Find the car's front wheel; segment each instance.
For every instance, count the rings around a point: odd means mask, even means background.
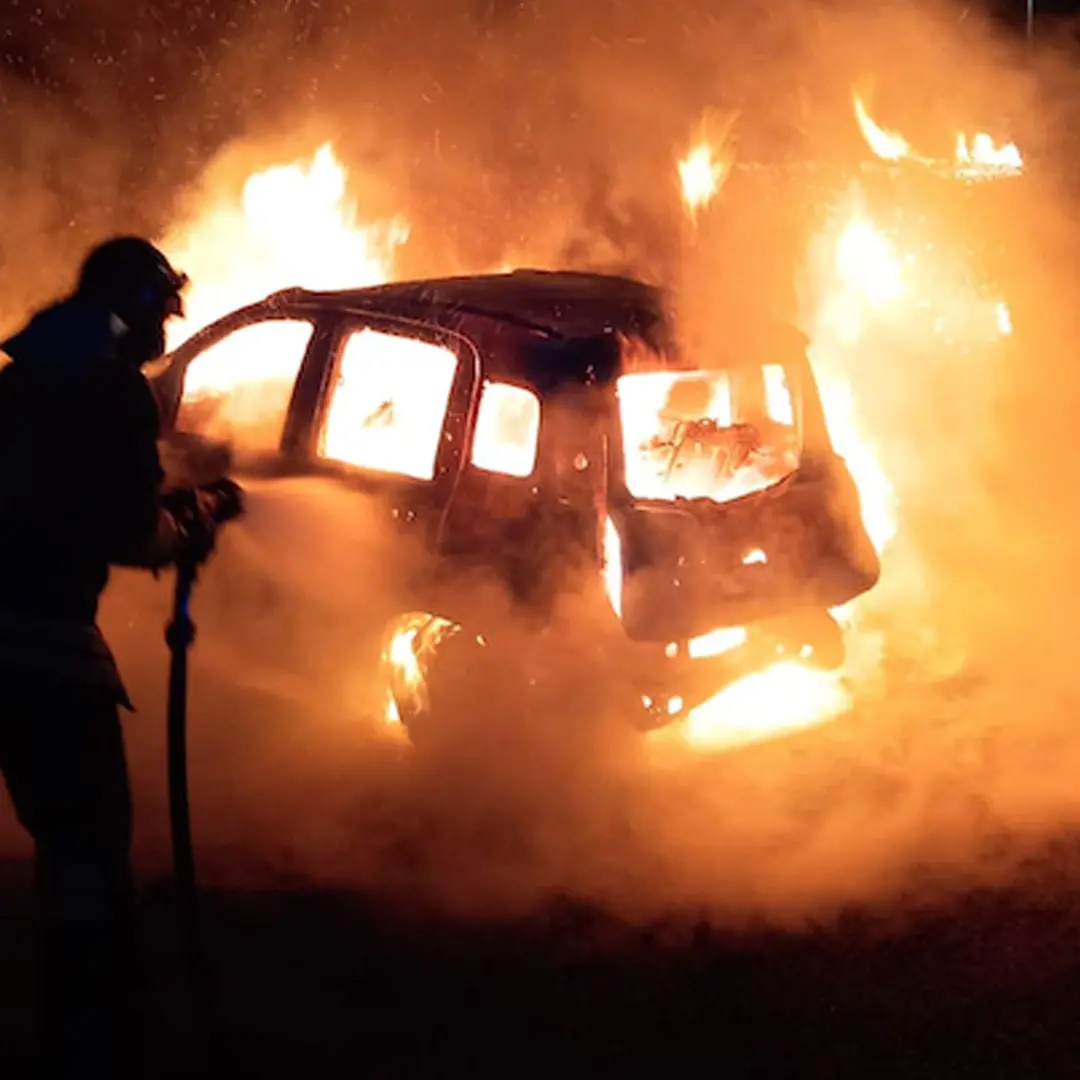
[[[447,618],[428,612],[408,612],[390,621],[384,635],[381,662],[388,720],[401,723],[413,744],[426,743],[461,726],[464,721],[489,705],[493,681],[500,678],[489,645],[484,637]]]

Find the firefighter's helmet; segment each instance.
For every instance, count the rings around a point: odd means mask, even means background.
[[[80,270],[77,288],[77,294],[106,306],[128,325],[145,320],[162,320],[174,315],[183,316],[182,292],[188,281],[187,276],[174,268],[164,254],[149,241],[135,236],[119,236],[103,242],[93,248],[84,261]]]

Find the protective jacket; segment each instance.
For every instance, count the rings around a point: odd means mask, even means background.
[[[158,453],[159,416],[152,390],[140,370],[117,359],[109,313],[76,297],[61,302],[37,314],[25,329],[1,345],[3,367],[0,371],[0,667],[39,672],[107,686],[123,706],[131,708],[111,653],[96,625],[99,598],[107,583],[110,564],[154,568],[168,563],[178,554],[180,539],[176,524],[159,502],[163,474]]]

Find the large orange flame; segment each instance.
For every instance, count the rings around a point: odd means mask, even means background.
[[[408,225],[402,217],[368,224],[359,220],[357,206],[347,198],[347,172],[327,142],[307,160],[275,166],[251,175],[244,183],[239,201],[213,192],[191,222],[176,228],[164,239],[163,248],[192,278],[186,319],[170,327],[170,348],[222,315],[280,289],[299,285],[314,289],[348,288],[385,283],[393,277],[395,251],[408,239]]]

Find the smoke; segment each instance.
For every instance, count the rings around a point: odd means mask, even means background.
[[[823,917],[848,904],[910,902],[979,883],[1006,881],[1030,850],[1080,818],[1069,599],[1078,586],[1070,449],[1080,390],[1073,360],[1077,245],[1075,181],[1061,170],[1077,96],[1067,45],[1044,47],[1034,61],[973,7],[954,4],[785,4],[649,3],[368,3],[187,6],[108,19],[86,9],[61,26],[23,27],[17,68],[0,78],[0,197],[4,210],[0,311],[10,323],[69,284],[74,263],[89,242],[118,228],[162,233],[198,213],[208,186],[234,191],[252,169],[307,154],[328,137],[348,166],[364,220],[410,220],[398,267],[406,275],[484,269],[509,261],[622,270],[677,286],[684,305],[708,313],[740,287],[820,329],[795,288],[815,258],[804,242],[843,198],[815,195],[807,172],[792,168],[774,202],[688,234],[673,169],[705,110],[737,114],[735,161],[784,167],[808,158],[853,164],[863,146],[849,110],[853,85],[923,153],[948,155],[956,132],[998,125],[1025,150],[1030,174],[1013,189],[939,216],[1005,252],[1003,279],[1018,332],[994,354],[878,349],[834,354],[897,495],[901,525],[880,586],[862,608],[883,640],[884,668],[857,686],[851,715],[805,736],[714,759],[627,732],[611,704],[628,688],[620,665],[597,651],[586,601],[561,613],[566,656],[549,697],[529,706],[509,679],[478,686],[444,745],[413,753],[383,727],[366,656],[395,600],[387,582],[407,561],[371,505],[326,485],[257,486],[249,520],[231,527],[198,592],[192,735],[195,828],[201,858],[212,881],[341,884],[385,894],[405,905],[485,912],[524,911],[559,894],[583,897],[635,918],[676,906],[735,920]],[[120,574],[103,615],[140,710],[128,725],[138,816],[137,858],[148,873],[164,867],[165,584]],[[462,601],[499,610],[504,600],[461,586]],[[740,195],[733,180],[714,214]]]

